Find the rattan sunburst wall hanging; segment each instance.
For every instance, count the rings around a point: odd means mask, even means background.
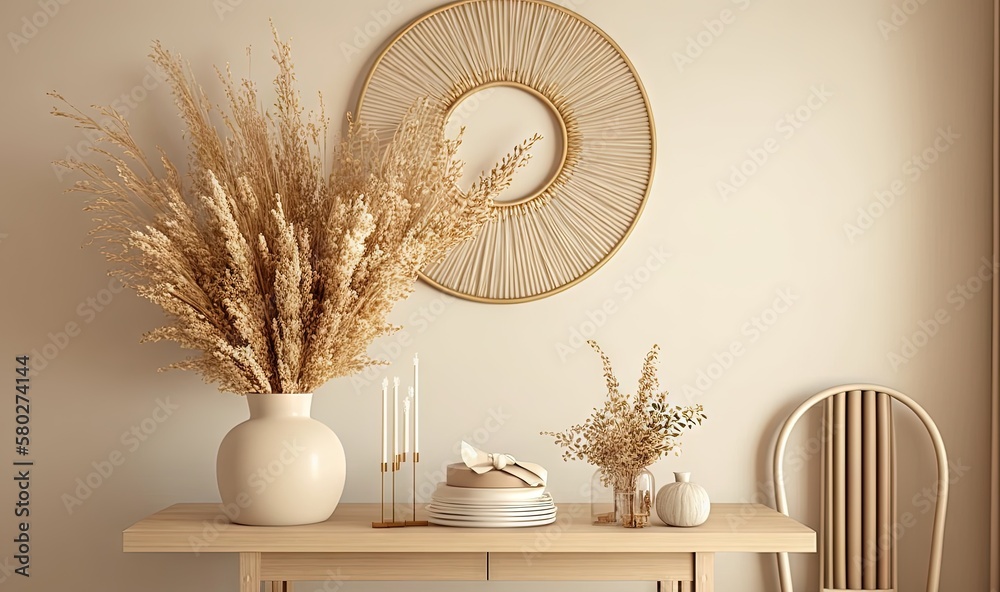
[[[585,279],[615,254],[636,224],[648,197],[655,158],[655,133],[648,99],[633,65],[608,35],[569,9],[541,0],[463,0],[431,11],[404,28],[379,55],[362,87],[357,111],[361,119],[388,139],[408,108],[420,97],[429,97],[450,113],[467,97],[480,90],[499,85],[515,87],[533,94],[552,110],[563,138],[560,165],[535,193],[495,205],[498,215],[476,237],[453,250],[443,261],[422,271],[423,280],[448,293],[479,302],[510,303],[529,301],[557,293]]]

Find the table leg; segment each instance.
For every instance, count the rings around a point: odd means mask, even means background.
[[[694,588],[695,592],[715,592],[714,579],[714,553],[700,553],[695,553],[695,575]]]
[[[244,552],[240,554],[239,564],[240,566],[240,592],[259,592],[260,588],[261,554],[253,552]]]

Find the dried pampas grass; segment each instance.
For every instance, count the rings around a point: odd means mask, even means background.
[[[492,215],[493,198],[508,186],[516,169],[525,164],[536,137],[523,143],[463,193],[456,187],[463,168],[456,155],[460,140],[444,137],[444,114],[425,100],[413,105],[385,151],[362,122],[353,121],[332,156],[329,170],[321,157],[329,123],[322,113],[305,115],[295,83],[290,47],[275,34],[276,96],[273,112],[261,109],[253,82],[234,79],[228,68],[219,74],[228,102],[221,131],[212,123],[213,106],[180,57],[155,44],[151,56],[170,82],[189,145],[188,181],[161,150],[152,158],[134,140],[127,121],[112,108],[96,107],[94,116],[77,109],[56,93],[51,94],[67,107],[52,111],[101,136],[96,152],[115,172],[79,159],[58,163],[85,176],[74,188],[88,195],[87,209],[96,215],[93,235],[114,267],[110,273],[164,310],[169,322],[145,335],[144,341],[173,341],[198,353],[169,367],[197,371],[224,391],[239,393],[312,392],[331,378],[353,374],[379,362],[365,353],[373,340],[397,330],[385,320],[394,303],[409,294],[419,271],[474,234]]]

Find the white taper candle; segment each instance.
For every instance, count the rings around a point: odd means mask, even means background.
[[[413,359],[414,384],[413,385],[413,405],[414,427],[414,443],[413,450],[414,454],[419,453],[419,361],[416,352]]]
[[[399,446],[398,442],[399,436],[398,423],[398,414],[399,402],[398,398],[399,382],[399,378],[395,376],[393,380],[394,384],[393,413],[393,462],[395,462],[399,454]]]
[[[388,394],[388,378],[384,378],[382,382],[382,426],[381,437],[382,459],[382,463],[388,463],[388,458],[387,446],[388,438],[388,402],[387,398]]]
[[[404,440],[403,447],[404,457],[409,451],[410,429],[410,414],[411,402],[413,394],[413,388],[409,387],[409,396],[403,401],[404,419]]]

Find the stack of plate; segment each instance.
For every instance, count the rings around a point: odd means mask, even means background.
[[[428,522],[439,525],[461,527],[516,527],[539,526],[554,523],[556,516],[556,508],[550,495],[545,492],[545,487],[505,488],[480,488],[454,487],[441,482],[432,496],[432,502],[427,506]]]

